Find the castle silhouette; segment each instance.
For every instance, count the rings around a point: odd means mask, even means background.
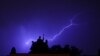
[[[31,44],[30,51],[26,54],[69,54],[71,56],[80,56],[81,50],[77,48],[74,46],[65,45],[63,48],[59,45],[53,45],[50,49],[48,46],[48,40],[44,40],[44,37],[39,36],[39,37],[36,42],[32,41],[32,46]],[[14,46],[11,50],[10,55],[15,54],[17,54],[16,51],[15,47]]]

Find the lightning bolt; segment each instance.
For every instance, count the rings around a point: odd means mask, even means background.
[[[63,33],[65,30],[66,29],[74,25],[78,25],[79,24],[74,24],[73,21],[76,17],[80,15],[82,13],[76,13],[78,14],[74,15],[70,21],[70,24],[61,29],[58,33],[53,36],[53,38],[49,39],[48,40],[48,41],[52,41]]]
[[[70,20],[70,24],[61,29],[58,33],[53,36],[54,37],[48,40],[51,41],[53,40],[57,37],[61,35],[65,30],[66,29],[74,25],[78,25],[77,24],[73,24],[72,20]]]

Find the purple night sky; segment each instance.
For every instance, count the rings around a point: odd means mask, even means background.
[[[99,5],[98,1],[94,0],[58,0],[18,0],[0,0],[0,55],[5,54],[9,54],[10,51],[13,46],[15,46],[17,50],[17,52],[28,52],[31,44],[32,39],[33,40],[35,41],[41,34],[42,37],[44,33],[44,35],[45,39],[50,40],[49,42],[49,46],[51,46],[55,44],[59,44],[63,46],[66,44],[72,45],[77,47],[83,50],[83,53],[90,54],[96,54],[98,49],[100,48],[100,23],[99,12],[99,8],[98,10]]]

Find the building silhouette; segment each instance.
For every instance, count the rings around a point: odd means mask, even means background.
[[[62,56],[80,56],[81,52],[80,49],[79,49],[74,46],[64,45],[66,46],[62,47],[59,45],[53,45],[52,47],[48,47],[48,40],[44,40],[44,37],[39,36],[39,37],[36,42],[32,41],[32,46],[31,44],[30,51],[28,53],[20,54],[16,53],[16,51],[15,47],[12,48],[10,54],[10,56],[14,56],[11,54],[15,54],[17,56],[39,56],[37,55],[42,56],[56,56],[54,55],[59,56],[59,55]]]
[[[48,45],[48,41],[46,39],[44,42],[44,38],[42,39],[41,40],[41,36],[39,36],[39,40],[38,38],[36,42],[32,41],[32,46],[31,46],[29,54],[36,53],[47,53],[49,51],[48,48],[49,50]]]

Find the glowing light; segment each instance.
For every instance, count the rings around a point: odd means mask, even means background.
[[[25,42],[26,45],[31,45],[32,40],[33,41],[37,41],[35,39],[31,39]]]
[[[28,41],[24,44],[28,45],[30,42],[31,41]]]

